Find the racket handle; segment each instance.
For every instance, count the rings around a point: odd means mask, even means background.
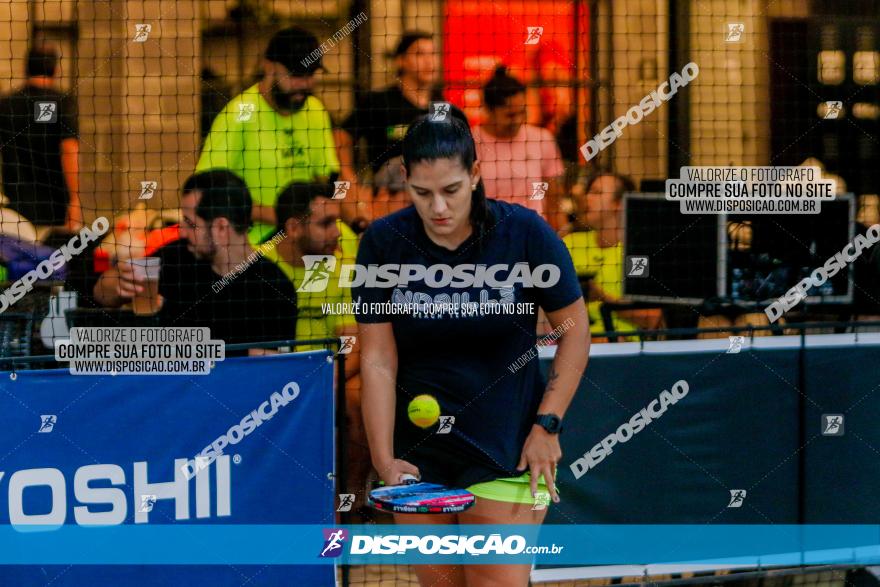
[[[400,480],[401,484],[406,485],[414,484],[419,482],[419,479],[411,474],[405,473],[400,475]]]

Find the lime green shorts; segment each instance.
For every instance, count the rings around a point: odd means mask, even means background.
[[[531,495],[530,480],[530,473],[527,472],[518,477],[502,478],[487,482],[475,484],[466,489],[477,497],[492,500],[511,503],[534,504],[537,500]],[[537,486],[539,494],[549,495],[549,490],[542,475]]]

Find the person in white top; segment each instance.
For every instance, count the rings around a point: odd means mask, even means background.
[[[526,88],[520,81],[508,74],[504,66],[499,66],[484,88],[484,103],[488,115],[485,123],[475,129],[473,133],[488,197],[519,204],[536,211],[558,230],[564,223],[559,204],[564,169],[558,145],[552,134],[546,129],[526,124]]]

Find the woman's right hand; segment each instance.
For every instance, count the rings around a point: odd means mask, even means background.
[[[385,485],[399,485],[402,483],[401,476],[407,474],[420,478],[420,472],[416,466],[406,461],[399,459],[394,459],[384,466],[380,467],[376,467],[377,472]]]

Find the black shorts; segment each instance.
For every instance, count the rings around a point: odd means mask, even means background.
[[[421,481],[440,484],[456,488],[465,488],[477,483],[487,482],[500,478],[519,476],[522,472],[507,470],[502,467],[487,463],[484,455],[468,454],[473,452],[455,442],[451,434],[447,440],[432,432],[420,437],[404,434],[395,434],[395,458],[406,461],[418,467],[421,477]]]

